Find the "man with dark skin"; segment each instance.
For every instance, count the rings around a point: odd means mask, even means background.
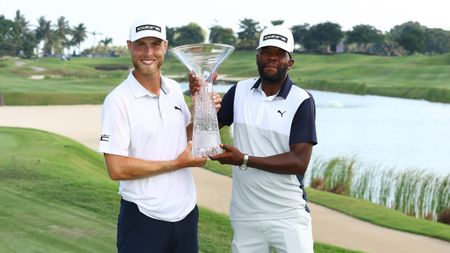
[[[232,199],[230,205],[230,219],[234,234],[232,249],[234,253],[269,253],[274,248],[277,252],[308,253],[313,252],[313,244],[311,219],[306,202],[306,194],[303,188],[303,177],[307,169],[312,152],[313,145],[317,144],[315,124],[315,104],[312,95],[293,83],[288,74],[294,63],[292,56],[294,43],[291,31],[281,26],[267,27],[262,33],[256,56],[256,62],[260,77],[242,81],[233,86],[224,96],[218,115],[219,127],[233,124],[234,146],[222,144],[223,153],[210,156],[211,160],[233,165],[233,180]],[[197,92],[200,81],[196,76],[190,76],[190,92]]]

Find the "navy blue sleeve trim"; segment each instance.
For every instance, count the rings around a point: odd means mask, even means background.
[[[304,100],[297,110],[292,123],[290,133],[289,145],[300,143],[311,143],[315,146],[317,143],[317,138],[315,122],[316,115],[315,108],[315,103],[313,98],[310,93],[310,98]]]
[[[221,103],[221,107],[217,114],[218,120],[219,123],[230,126],[233,122],[234,102],[236,87],[237,84],[234,84],[228,91],[224,96]]]

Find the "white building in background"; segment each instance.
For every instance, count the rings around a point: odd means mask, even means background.
[[[345,45],[342,39],[336,46],[336,53],[344,53],[345,51]]]

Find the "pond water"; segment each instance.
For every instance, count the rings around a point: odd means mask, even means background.
[[[450,174],[450,104],[434,103],[426,101],[366,95],[363,96],[311,90],[316,102],[317,112],[316,124],[319,144],[314,147],[313,157],[325,160],[340,156],[356,159],[359,163],[388,169],[393,168],[401,170],[406,169],[423,169],[441,175]],[[214,85],[214,91],[225,92],[229,89],[230,85]],[[182,84],[182,88],[187,89],[187,84]]]

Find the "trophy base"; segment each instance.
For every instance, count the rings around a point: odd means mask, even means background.
[[[222,153],[222,149],[220,147],[220,133],[217,129],[216,131],[212,130],[213,131],[209,130],[204,131],[200,130],[195,130],[194,128],[193,135],[193,148],[192,150],[193,156],[199,157],[204,156],[212,155]]]
[[[195,150],[193,150],[193,156],[197,157],[201,157],[218,154],[222,153],[223,150],[219,147],[205,147],[203,148],[199,148]]]

